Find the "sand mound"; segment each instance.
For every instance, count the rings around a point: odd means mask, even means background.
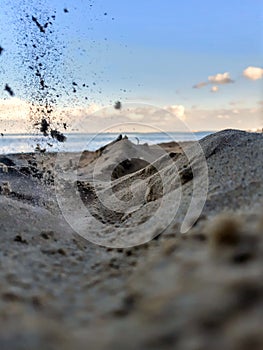
[[[74,163],[81,155],[64,155],[57,164],[66,165],[60,181],[56,184],[57,169],[54,165],[54,155],[42,155],[38,157],[32,155],[8,156],[0,172],[1,182],[11,182],[12,192],[0,195],[0,265],[0,320],[5,326],[0,329],[0,347],[4,349],[77,349],[86,349],[88,344],[93,350],[116,349],[176,349],[185,350],[201,348],[205,350],[225,348],[231,350],[261,349],[263,345],[262,332],[263,296],[262,277],[263,230],[262,213],[262,157],[263,135],[230,130],[226,130],[207,137],[200,141],[207,167],[203,168],[197,144],[191,143],[180,147],[157,148],[133,145],[126,139],[113,143],[98,154],[84,152],[80,166]],[[125,249],[111,249],[94,245],[83,239],[64,220],[56,199],[56,188],[61,200],[69,209],[73,222],[92,238],[113,243],[125,243],[125,239],[136,242],[155,237],[147,244]],[[202,196],[202,184],[207,186],[206,202],[201,215],[189,232],[180,235],[181,224],[187,213],[193,194]],[[203,174],[204,168],[208,173],[208,184]],[[43,176],[49,168],[49,176]],[[85,221],[87,213],[92,217]],[[128,170],[124,165],[128,159]],[[165,228],[168,219],[172,220]],[[157,219],[151,223],[152,216]]]
[[[81,168],[79,172],[73,177],[68,173],[68,181],[65,186],[60,187],[62,182],[60,177],[57,186],[59,187],[58,196],[63,213],[71,224],[77,227],[80,234],[96,243],[108,246],[118,247],[131,246],[148,241],[157,235],[165,231],[169,232],[169,227],[180,226],[178,232],[185,232],[198,220],[204,206],[203,215],[215,214],[223,210],[249,209],[261,200],[263,190],[261,176],[262,153],[263,139],[261,134],[254,134],[233,130],[226,130],[204,138],[199,144],[195,142],[182,146],[179,152],[167,152],[161,147],[138,146],[133,144],[128,139],[123,139],[110,145],[103,150],[98,158]],[[69,199],[69,188],[71,195]]]

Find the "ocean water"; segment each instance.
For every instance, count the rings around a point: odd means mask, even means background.
[[[3,136],[0,136],[0,154],[22,153],[33,152],[38,144],[42,148],[46,148],[47,151],[52,152],[63,151],[72,152],[77,152],[87,150],[94,151],[116,139],[119,135],[118,133],[92,134],[71,133],[66,135],[68,140],[64,143],[55,142],[54,140],[47,137],[32,135],[34,134],[7,134]],[[146,143],[151,144],[156,144],[164,142],[179,141],[187,141],[198,140],[212,133],[211,131],[205,131],[203,132],[197,132],[193,133],[189,132],[150,133],[128,133],[126,134],[130,140],[136,144],[142,144]]]

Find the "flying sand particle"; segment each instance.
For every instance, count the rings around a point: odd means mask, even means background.
[[[122,105],[120,101],[116,101],[118,102],[115,102],[114,108],[118,110],[120,110],[122,107]]]
[[[41,122],[41,125],[40,132],[42,132],[44,136],[47,136],[48,134],[48,129],[50,124],[49,124],[45,118],[43,118]]]
[[[10,96],[14,96],[14,92],[13,91],[9,86],[7,83],[5,86],[5,89],[4,90],[8,92]]]
[[[35,22],[40,31],[40,32],[45,33],[45,29],[44,28],[38,21],[36,17],[32,16],[32,21]]]
[[[65,135],[64,135],[60,132],[56,130],[51,130],[50,134],[52,138],[56,139],[59,142],[65,142],[66,140],[67,139]]]

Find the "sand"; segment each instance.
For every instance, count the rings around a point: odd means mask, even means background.
[[[201,149],[197,143],[169,144],[152,147],[145,145],[135,145],[125,138],[98,151],[81,154],[34,154],[1,156],[0,183],[2,190],[0,197],[0,266],[0,349],[173,349],[263,349],[262,327],[263,303],[263,229],[262,134],[226,130],[207,137],[200,141]],[[190,215],[185,221],[193,196],[196,200]],[[190,230],[182,234],[187,224]]]

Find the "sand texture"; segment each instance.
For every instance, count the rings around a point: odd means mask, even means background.
[[[9,155],[0,157],[0,247],[0,350],[75,349],[113,350],[117,349],[242,350],[259,350],[263,348],[263,180],[263,138],[262,134],[231,130],[225,130],[206,137],[199,142],[162,144],[158,146],[136,145],[124,138],[96,152],[85,152],[81,154],[41,154]],[[192,227],[186,233],[182,233],[186,227]]]

